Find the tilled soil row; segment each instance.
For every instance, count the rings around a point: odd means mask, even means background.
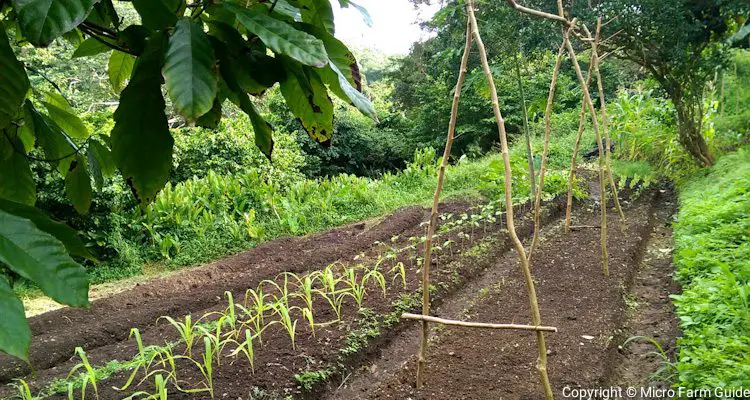
[[[565,234],[560,223],[545,230],[532,265],[544,325],[557,326],[560,332],[547,335],[550,380],[558,398],[566,387],[598,388],[609,381],[611,354],[620,345],[621,329],[628,315],[625,296],[643,257],[648,238],[655,225],[664,222],[664,213],[654,213],[665,195],[652,189],[626,209],[627,222],[622,231],[617,215],[610,212],[608,245],[611,275],[607,278],[602,273],[599,229],[582,229]],[[347,385],[331,388],[330,399],[544,399],[536,368],[537,348],[534,333],[444,327],[433,329],[428,355],[426,388],[418,391],[414,387],[416,360],[414,354],[416,347],[402,346],[394,352],[385,351],[391,359],[402,360],[401,364],[384,373],[381,366],[393,364],[392,360],[372,360],[372,365]],[[441,317],[487,322],[529,324],[530,320],[528,297],[515,252],[511,251],[498,258],[494,267],[500,280],[482,290],[465,303],[466,310],[439,313]],[[599,221],[596,208],[577,216],[574,224],[596,226]]]
[[[315,337],[303,327],[299,329],[296,349],[290,349],[289,340],[281,329],[271,328],[264,336],[264,342],[259,351],[255,367],[261,371],[254,374],[245,361],[234,366],[218,368],[214,380],[218,391],[227,398],[247,398],[249,392],[258,388],[263,391],[312,395],[315,391],[300,391],[294,378],[295,373],[313,370],[318,366],[341,365],[340,350],[346,346],[358,324],[358,316],[353,305],[349,304],[343,316],[343,323],[317,328]],[[372,245],[376,241],[384,242],[400,233],[402,245],[406,236],[424,234],[421,222],[427,218],[427,211],[416,206],[396,213],[370,231],[380,230],[388,234],[369,235],[360,246],[349,246],[349,250],[338,252],[336,260],[351,259],[356,255],[364,256],[362,249],[368,250],[371,260],[379,251]],[[418,266],[412,263],[408,268],[408,289],[390,285],[387,298],[381,299],[375,295],[369,296],[377,300],[367,300],[367,308],[382,314],[392,311],[392,302],[404,293],[411,293],[419,287]],[[94,364],[101,365],[112,359],[129,359],[136,351],[134,343],[123,340],[87,349],[88,357]],[[262,273],[243,273],[240,283],[226,281],[211,293],[212,299],[204,303],[217,310],[225,304],[221,296],[226,288],[238,287],[241,295],[246,287],[252,287],[262,279],[274,277],[280,270],[269,271],[267,267]],[[452,260],[460,254],[445,254],[435,260],[440,266],[436,272],[436,282],[443,281],[442,291],[446,291],[446,284],[458,276],[463,283],[478,271],[470,266],[456,271],[456,266],[450,266]],[[172,327],[165,323],[153,327],[153,320],[147,320],[145,327],[128,322],[120,335],[126,339],[131,326],[141,326],[145,343],[162,343],[176,339]],[[31,381],[33,387],[38,388],[55,377],[63,377],[74,363],[71,359],[39,373]],[[396,330],[392,329],[379,337],[366,348],[342,360],[347,365],[356,366],[390,337]],[[124,394],[107,389],[114,384],[121,385],[128,375],[120,372],[107,381],[100,398],[121,398]],[[477,230],[471,240],[481,241],[485,235],[499,234],[502,238],[507,236],[502,230],[502,218],[492,227]],[[192,311],[170,301],[169,314],[164,310],[156,310],[154,319],[166,314],[177,317]],[[189,384],[202,381],[197,370],[185,364],[180,379]],[[471,209],[471,204],[455,202],[442,206],[441,211],[456,214]],[[545,222],[559,215],[563,204],[557,200],[544,218]],[[531,232],[530,220],[526,216],[521,224],[521,236],[528,236]],[[316,312],[316,321],[333,320],[332,312]],[[494,250],[503,253],[511,245],[503,238],[504,243]],[[203,267],[210,269],[207,274],[215,273],[216,266],[225,260]],[[177,398],[200,398],[201,395],[183,395],[176,393]],[[288,246],[284,251],[300,253],[299,247]],[[287,260],[284,256],[278,253],[271,253],[275,260]],[[521,214],[528,211],[528,206],[520,206],[515,209]],[[408,224],[395,224],[392,220],[403,220],[406,214]],[[316,303],[315,310],[326,310],[326,304]],[[341,229],[320,236],[328,237],[335,233],[341,238]],[[319,266],[329,264],[335,260],[319,261]],[[381,229],[388,225],[397,225],[397,229]],[[347,229],[362,229],[359,224]],[[244,254],[229,259],[246,258]],[[282,246],[272,246],[271,251]],[[179,346],[174,353],[181,353]],[[455,282],[450,290],[456,290]],[[472,245],[466,242],[465,249]],[[228,265],[237,265],[240,260]],[[258,252],[260,248],[248,252]]]
[[[301,238],[283,238],[262,244],[253,249],[197,268],[189,269],[167,277],[158,278],[121,293],[95,301],[89,309],[62,308],[29,319],[33,337],[29,360],[37,371],[50,368],[69,359],[78,345],[87,351],[128,339],[131,327],[150,327],[161,315],[183,315],[213,307],[221,303],[224,291],[243,291],[264,279],[271,279],[284,270],[297,273],[318,268],[369,248],[376,241],[383,241],[419,224],[424,219],[425,211],[422,207],[409,207],[398,210],[368,230],[363,222]],[[32,372],[28,365],[6,355],[0,355],[0,384]]]

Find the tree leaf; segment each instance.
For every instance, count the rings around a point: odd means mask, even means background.
[[[144,26],[155,30],[159,30],[167,27],[174,26],[177,21],[177,16],[174,12],[178,10],[170,10],[162,0],[133,0],[132,2],[135,9],[141,17]]]
[[[25,38],[31,43],[38,46],[46,46],[56,38],[78,26],[87,16],[98,0],[11,0],[13,8],[17,14],[20,28]]]
[[[126,80],[130,79],[135,61],[134,57],[126,53],[115,50],[110,57],[108,64],[108,73],[110,82],[114,91],[118,93],[122,90],[122,86]]]
[[[261,40],[265,44],[276,53],[285,55],[303,64],[318,67],[327,65],[328,59],[323,42],[309,34],[298,30],[286,23],[269,16],[265,7],[247,9],[231,3],[224,3],[224,7],[235,13],[239,22],[250,32],[258,36]]]
[[[69,136],[78,139],[85,139],[89,137],[89,133],[88,129],[81,119],[78,117],[72,109],[67,110],[57,106],[57,105],[46,102],[42,102],[48,112],[49,117]]]
[[[364,7],[352,1],[348,0],[339,0],[340,5],[342,8],[346,8],[350,5],[359,11],[364,21],[369,27],[373,27],[373,21],[367,9]]]
[[[282,95],[293,114],[299,118],[304,128],[314,140],[324,145],[329,145],[333,131],[333,105],[326,88],[316,71],[286,61],[284,65],[289,73],[280,86]]]
[[[163,71],[166,89],[175,107],[187,120],[192,121],[211,110],[218,90],[218,80],[215,56],[209,40],[203,30],[202,25],[192,22],[188,19],[181,19],[177,24],[170,38]]]
[[[87,214],[92,200],[92,193],[91,180],[83,157],[79,155],[70,165],[70,169],[65,178],[65,190],[68,197],[71,201],[74,207],[79,214],[83,215]]]
[[[65,224],[51,219],[37,208],[16,202],[0,199],[0,210],[31,221],[41,230],[53,236],[57,239],[62,242],[69,254],[85,258],[93,261],[97,261],[88,250],[76,231]]]
[[[301,7],[300,6],[303,21],[322,28],[334,34],[335,29],[333,9],[329,0],[299,0]]]
[[[144,54],[140,56],[136,64],[131,81],[122,93],[119,105],[114,115],[115,125],[110,138],[113,158],[115,162],[139,203],[144,206],[150,203],[167,182],[172,164],[173,139],[170,133],[167,118],[165,114],[165,103],[161,90],[161,72],[163,61],[163,53],[166,42],[163,34],[158,34],[149,39]]]
[[[23,104],[30,86],[29,81],[23,66],[17,59],[8,41],[6,33],[5,26],[0,22],[0,59],[0,129],[6,128],[15,117]]]
[[[90,37],[85,40],[77,47],[72,56],[72,58],[87,57],[107,52],[112,50],[112,48],[103,43],[98,39]]]
[[[195,121],[196,126],[203,127],[209,129],[215,129],[218,127],[222,117],[222,106],[223,100],[218,96],[217,96],[210,111],[206,113],[200,117]]]
[[[77,307],[89,306],[88,295],[89,282],[87,274],[84,268],[71,259],[62,243],[51,235],[39,229],[30,220],[16,216],[0,210],[0,261],[13,271],[37,284],[43,292],[57,302]]]
[[[63,132],[54,122],[34,108],[30,101],[26,102],[24,113],[32,118],[26,117],[28,124],[30,122],[33,126],[37,141],[44,151],[46,159],[53,165],[57,166],[58,171],[64,176],[68,173],[69,167],[75,156],[76,148],[72,142],[67,138]]]
[[[14,293],[5,277],[0,276],[0,313],[3,317],[0,320],[0,351],[28,362],[28,354],[32,336],[30,328],[26,320],[24,307],[22,302]]]
[[[95,158],[104,177],[109,177],[113,175],[117,167],[114,163],[110,150],[102,144],[97,141],[89,141],[89,146],[88,150]]]
[[[0,198],[30,205],[34,205],[36,201],[36,188],[31,171],[29,163],[24,154],[19,153],[23,147],[22,143],[18,140],[9,138],[4,135],[0,135]],[[12,139],[16,143],[10,143]]]
[[[327,68],[320,73],[324,81],[329,84],[333,93],[343,100],[354,106],[365,115],[371,118],[377,122],[378,120],[376,111],[370,99],[350,85],[345,75],[339,70],[335,64],[330,64]]]
[[[339,71],[356,90],[362,92],[362,78],[359,65],[355,56],[351,50],[342,42],[327,31],[318,27],[304,23],[303,27],[307,32],[314,35],[323,41],[325,47],[331,64],[335,64]]]

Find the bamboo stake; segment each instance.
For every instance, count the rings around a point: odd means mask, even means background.
[[[549,152],[549,141],[551,134],[551,118],[552,106],[554,101],[556,86],[563,55],[564,45],[561,45],[558,52],[552,76],[545,112],[545,130],[544,145],[539,177],[538,189],[534,197],[534,226],[532,240],[527,258],[530,262],[538,241],[539,233],[541,222],[541,200],[543,192],[544,180],[546,170],[547,160]]]
[[[599,173],[601,213],[601,237],[602,259],[603,269],[605,276],[609,276],[608,254],[607,247],[607,232],[606,219],[607,215],[606,200],[607,196],[604,176],[605,168],[605,160],[603,143],[596,111],[592,102],[588,85],[583,76],[567,31],[564,32],[564,42],[578,79],[583,91],[584,101],[592,117],[592,123],[599,149]]]
[[[625,223],[625,217],[619,201],[618,190],[612,174],[611,139],[609,129],[609,122],[607,112],[605,95],[602,76],[600,72],[600,68],[598,54],[598,49],[601,30],[601,24],[602,20],[600,16],[597,21],[597,25],[594,43],[592,47],[593,54],[592,59],[597,80],[597,84],[600,100],[600,107],[602,118],[602,128],[606,141],[606,146],[605,150],[608,180],[612,191],[613,200],[620,217],[620,228],[624,233]]]
[[[532,199],[536,197],[536,177],[534,164],[532,144],[529,129],[528,112],[526,105],[525,95],[521,72],[522,57],[518,55],[521,51],[520,40],[518,52],[516,52],[515,67],[516,75],[521,99],[523,118],[523,127],[526,144],[528,166],[529,170],[530,190]]]
[[[512,200],[512,182],[511,169],[507,137],[504,121],[499,105],[497,91],[489,64],[486,50],[479,31],[474,11],[473,0],[467,0],[467,12],[470,19],[470,23],[480,56],[483,70],[487,78],[490,90],[493,110],[498,127],[504,164],[506,217],[508,231],[517,252],[526,282],[532,315],[532,325],[541,326],[541,319],[536,292],[529,262],[526,256],[524,247],[517,235],[514,224]],[[545,392],[546,398],[550,400],[554,398],[547,372],[547,356],[544,332],[537,331],[538,356],[537,367]]]
[[[579,116],[579,125],[573,153],[571,157],[571,164],[569,173],[566,208],[565,221],[565,233],[570,232],[571,228],[572,198],[573,196],[573,186],[575,181],[577,165],[577,158],[580,151],[580,146],[585,128],[586,114],[586,103],[582,98],[581,109]],[[586,81],[586,85],[589,85],[592,74],[593,64],[593,57],[590,63]]]
[[[472,42],[471,29],[471,20],[467,19],[466,41],[458,78],[454,93],[446,144],[441,164],[438,173],[438,179],[433,201],[429,226],[424,248],[424,262],[422,268],[422,292],[423,297],[422,314],[428,316],[430,311],[430,296],[429,292],[430,280],[430,271],[433,235],[436,229],[440,196],[455,134],[459,102],[467,70],[468,60]],[[417,375],[416,380],[418,389],[423,387],[426,358],[426,351],[429,333],[427,320],[422,320],[422,332],[418,360]]]
[[[551,332],[556,332],[559,330],[555,327],[512,324],[503,324],[485,323],[471,322],[452,320],[417,314],[405,313],[401,315],[401,319],[406,319],[424,321],[446,325],[473,328],[483,328],[488,329],[511,330],[538,331]]]

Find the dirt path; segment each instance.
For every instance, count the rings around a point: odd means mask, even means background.
[[[628,374],[615,367],[620,361],[614,356],[625,332],[623,325],[636,334],[653,334],[648,324],[664,324],[664,339],[674,338],[675,332],[668,328],[674,319],[668,308],[669,300],[663,290],[672,287],[668,257],[649,258],[649,264],[657,265],[652,269],[638,270],[646,248],[658,248],[663,244],[653,239],[669,240],[669,233],[664,226],[670,212],[662,212],[662,202],[670,200],[671,193],[650,192],[627,209],[628,225],[622,233],[616,214],[610,214],[610,233],[609,244],[611,277],[605,279],[601,271],[598,229],[584,229],[564,235],[560,223],[546,228],[533,265],[544,325],[558,326],[559,333],[548,335],[549,369],[553,387],[559,397],[564,387],[598,387],[610,382],[633,382]],[[414,389],[415,351],[418,346],[416,328],[406,331],[381,352],[381,357],[374,360],[339,387],[332,387],[327,399],[532,399],[543,398],[535,367],[536,346],[533,334],[504,331],[470,330],[463,328],[439,327],[433,330],[428,355],[427,388],[421,392]],[[528,301],[514,252],[508,252],[488,271],[436,311],[437,316],[485,322],[529,323]],[[646,297],[657,291],[661,293],[653,304],[640,308],[638,318],[629,323],[628,290],[631,286],[636,288],[635,296]],[[642,364],[643,349],[635,349],[623,365],[647,376],[659,367],[652,362]],[[579,215],[577,225],[598,225],[598,217],[593,209]],[[649,314],[652,309],[660,309],[654,314]],[[624,378],[613,378],[618,373]]]

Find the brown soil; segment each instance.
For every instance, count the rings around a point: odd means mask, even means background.
[[[558,398],[566,386],[592,388],[623,381],[612,377],[619,371],[615,355],[620,344],[628,312],[625,296],[632,283],[652,229],[658,225],[657,237],[666,234],[664,227],[668,213],[658,212],[658,206],[669,193],[648,193],[626,210],[627,225],[622,233],[616,213],[609,214],[610,234],[608,242],[611,276],[605,279],[600,267],[599,229],[584,229],[564,235],[559,224],[545,230],[533,267],[544,325],[557,326],[560,332],[547,335],[550,380]],[[537,350],[535,336],[529,333],[446,327],[433,328],[428,356],[426,389],[419,391],[414,388],[416,333],[407,345],[383,351],[389,359],[375,361],[368,369],[350,380],[350,384],[332,391],[329,399],[531,399],[544,398],[535,365]],[[494,284],[485,287],[471,303],[464,302],[466,310],[437,310],[436,315],[443,317],[485,322],[512,323],[530,323],[528,298],[518,267],[515,252],[508,252],[493,269]],[[670,264],[666,264],[653,271],[654,276],[663,274],[651,284],[651,290],[660,291],[663,306],[664,288],[673,288],[670,279]],[[666,326],[673,324],[674,318],[669,309],[662,307],[661,312],[651,316],[652,320],[634,323],[635,328],[658,321],[667,321]],[[577,225],[598,225],[598,216],[593,209],[578,217]],[[631,358],[646,376],[657,369],[659,365],[639,363],[642,348]],[[676,331],[668,329],[663,331],[664,339],[673,342]],[[650,277],[638,274],[639,287]]]
[[[327,398],[346,399],[369,398],[425,398],[436,399],[539,398],[540,388],[534,367],[536,348],[533,334],[444,329],[434,330],[428,365],[428,389],[419,393],[412,387],[418,324],[403,322],[393,323],[394,304],[405,296],[417,294],[420,285],[419,266],[415,260],[422,249],[418,247],[397,257],[407,266],[406,288],[397,279],[390,283],[385,298],[372,286],[362,312],[348,299],[340,323],[326,323],[336,318],[323,299],[315,303],[316,335],[299,319],[294,350],[286,333],[277,324],[264,333],[262,346],[256,346],[255,373],[246,360],[223,357],[221,366],[216,366],[213,377],[216,398],[237,399]],[[63,378],[77,361],[70,358],[76,345],[84,347],[92,364],[101,365],[111,360],[129,360],[138,350],[128,336],[131,327],[139,327],[146,345],[175,341],[175,330],[159,317],[166,314],[178,318],[189,313],[198,316],[225,308],[224,292],[229,289],[239,303],[247,289],[284,271],[299,273],[315,270],[338,261],[343,265],[374,264],[388,243],[397,248],[410,244],[409,237],[423,235],[429,211],[418,206],[400,210],[371,226],[361,223],[302,238],[283,238],[238,255],[168,277],[155,279],[125,292],[94,302],[90,310],[61,309],[30,319],[35,338],[31,356],[37,374],[25,377],[36,391],[55,378]],[[535,257],[534,269],[544,324],[558,326],[560,333],[549,335],[550,375],[557,392],[563,387],[620,381],[616,370],[608,371],[628,317],[623,290],[631,286],[653,225],[663,224],[666,214],[653,215],[653,210],[667,195],[652,190],[627,208],[628,226],[621,234],[616,214],[610,214],[610,278],[604,279],[600,269],[599,230],[585,229],[563,236],[558,219],[565,205],[557,199],[546,206],[543,222],[547,227]],[[434,304],[437,316],[492,322],[529,323],[528,300],[501,217],[497,222],[472,229],[471,240],[461,239],[455,232],[444,238],[457,242],[450,250],[439,252],[433,264]],[[199,388],[204,380],[196,366],[181,361],[177,376],[183,388]],[[101,399],[114,399],[127,397],[110,387],[123,385],[130,372],[120,372],[98,385]],[[8,358],[0,358],[0,380],[7,382],[28,373],[27,367]],[[576,225],[596,225],[598,206],[590,201],[575,209]],[[516,207],[520,238],[528,239],[532,232],[528,206]],[[313,383],[311,391],[303,388],[294,375],[325,371],[328,378]],[[475,204],[455,201],[441,206],[442,213],[474,213]],[[170,399],[206,399],[209,395],[180,393],[170,387]],[[637,365],[643,352],[631,346],[623,355]],[[670,270],[668,263],[652,270],[656,276]],[[193,358],[200,359],[202,342],[194,347]],[[9,387],[0,387],[0,397],[11,394]],[[628,328],[640,333],[639,322],[633,322]],[[670,282],[660,278],[655,290]],[[185,346],[177,346],[174,354],[183,354]],[[418,304],[406,302],[415,312]],[[149,390],[148,382],[137,388]]]

